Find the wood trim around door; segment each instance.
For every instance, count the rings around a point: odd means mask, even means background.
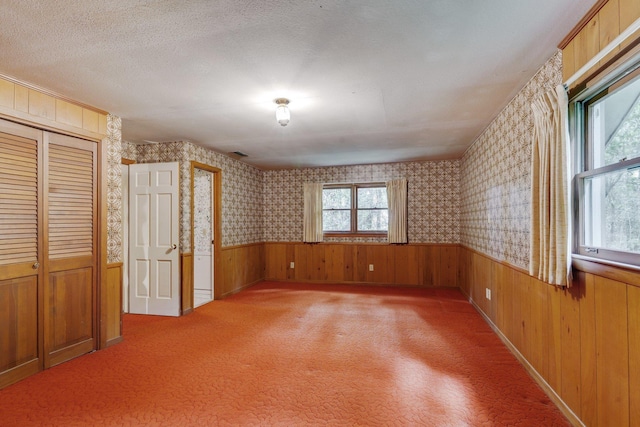
[[[214,207],[213,217],[214,225],[214,250],[213,254],[214,258],[213,265],[213,270],[214,292],[213,296],[214,300],[222,297],[221,287],[222,283],[221,281],[222,277],[220,273],[220,265],[222,234],[221,220],[222,188],[222,169],[195,161],[191,161],[190,170],[190,208],[191,214],[190,220],[191,228],[190,232],[191,246],[191,253],[194,253],[194,169],[200,169],[213,173]],[[194,303],[194,293],[191,292],[190,308],[193,309]],[[192,278],[195,274],[195,263],[192,263]]]

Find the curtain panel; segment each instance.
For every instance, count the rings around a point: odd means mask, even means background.
[[[407,225],[408,221],[407,210],[407,180],[403,178],[389,181],[386,184],[388,204],[388,243],[407,243]]]
[[[303,242],[313,243],[322,242],[323,238],[322,211],[322,201],[323,183],[303,183],[303,190],[304,205],[303,212]]]
[[[530,251],[529,274],[550,284],[560,286],[571,286],[570,218],[569,179],[570,174],[568,124],[568,103],[566,91],[562,85],[558,85],[555,89],[534,100],[531,107],[533,112],[534,126],[531,159],[531,171],[532,175]]]

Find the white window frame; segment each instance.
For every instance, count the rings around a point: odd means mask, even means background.
[[[600,167],[594,167],[594,159],[596,155],[597,146],[593,143],[592,132],[589,121],[589,106],[628,82],[640,76],[640,60],[636,58],[633,62],[619,68],[603,78],[597,83],[586,89],[581,90],[579,94],[571,96],[569,113],[571,122],[572,146],[574,154],[573,163],[574,176],[573,183],[574,228],[574,254],[585,257],[594,258],[616,264],[622,264],[640,266],[640,254],[591,245],[586,245],[586,225],[598,211],[593,209],[586,209],[586,197],[585,184],[588,179],[605,175],[612,172],[629,170],[640,166],[640,156],[629,159],[621,159],[616,163]],[[591,236],[592,240],[598,240],[596,236]],[[593,206],[591,201],[588,205]]]

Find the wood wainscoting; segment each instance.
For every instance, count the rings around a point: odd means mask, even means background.
[[[458,287],[458,262],[459,246],[455,244],[419,244],[393,245],[378,243],[324,243],[310,244],[298,242],[267,242],[265,246],[265,261],[266,269],[265,276],[267,280],[373,284],[384,285],[397,285],[423,287]],[[289,268],[293,261],[295,268]]]
[[[193,269],[193,257],[192,253],[182,253],[180,256],[180,275],[181,297],[181,315],[185,315],[191,313],[193,310],[194,303],[193,298],[194,292]]]
[[[214,274],[216,282],[214,284],[214,299],[221,299],[238,292],[252,285],[264,280],[265,250],[263,242],[242,245],[225,247],[221,249],[220,261],[215,264],[221,270],[221,274]],[[193,254],[184,252],[180,257],[181,261],[181,310],[181,315],[190,314],[193,310],[193,290],[194,286],[193,273]]]
[[[461,267],[460,287],[507,345],[576,426],[581,422],[589,426],[617,426],[640,425],[640,273],[583,261],[574,261],[574,285],[568,289],[554,287],[529,276],[527,272],[490,258],[465,247],[461,247],[460,261]],[[491,301],[485,297],[486,288],[491,289]]]
[[[222,271],[221,278],[221,286],[214,286],[215,294],[216,299],[223,298],[238,292],[265,279],[265,245],[263,242],[235,246],[223,247],[221,250],[221,263],[219,264]]]
[[[102,286],[103,297],[101,300],[101,322],[103,330],[101,336],[102,344],[102,348],[116,344],[122,341],[122,302],[123,280],[123,263],[112,263],[107,265],[107,279],[106,286]]]

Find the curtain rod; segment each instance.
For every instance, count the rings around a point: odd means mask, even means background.
[[[567,89],[603,58],[640,28],[640,17],[630,25],[630,26],[611,42],[595,56],[564,82],[565,89]]]

